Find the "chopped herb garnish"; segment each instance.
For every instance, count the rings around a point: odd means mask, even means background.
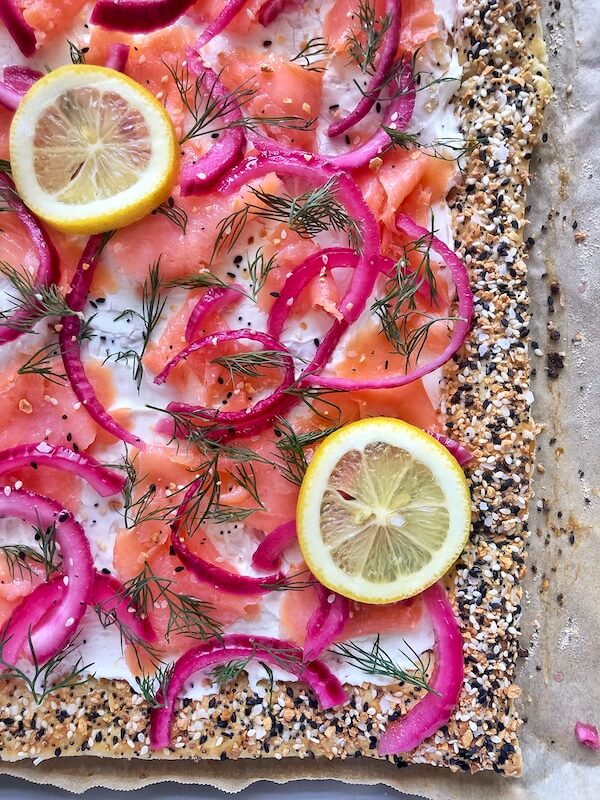
[[[143,358],[152,334],[162,315],[167,300],[160,292],[161,283],[160,276],[160,255],[156,262],[149,267],[149,275],[144,283],[142,293],[142,308],[140,312],[130,308],[124,310],[114,320],[118,321],[129,316],[135,317],[142,322],[142,347],[140,352],[132,349],[109,354],[107,360],[113,358],[116,362],[123,361],[132,363],[132,375],[139,393],[144,373]]]
[[[167,689],[173,673],[174,667],[173,662],[165,665],[157,666],[156,672],[152,675],[144,673],[140,676],[136,676],[135,680],[139,688],[140,693],[144,698],[149,707],[153,709],[164,708],[166,703],[166,697]]]
[[[188,131],[180,137],[180,144],[205,134],[213,134],[225,130],[238,127],[254,130],[261,125],[280,127],[296,130],[309,130],[314,127],[316,120],[293,115],[284,115],[276,117],[234,115],[234,119],[226,119],[230,114],[238,109],[242,109],[256,93],[252,78],[232,90],[221,94],[216,88],[216,83],[204,72],[197,77],[191,76],[187,63],[180,67],[165,64],[173,79],[178,93],[186,109],[192,117],[192,124]]]
[[[252,259],[247,258],[247,269],[251,284],[251,297],[255,302],[258,295],[265,285],[270,273],[277,265],[276,255],[275,254],[268,259],[266,259],[260,247]]]
[[[431,327],[436,324],[456,320],[452,317],[438,317],[418,309],[416,299],[421,287],[426,287],[431,301],[435,302],[437,295],[435,277],[431,266],[430,255],[432,232],[404,246],[404,254],[397,262],[393,273],[386,282],[384,296],[378,299],[372,304],[371,309],[380,319],[382,333],[386,336],[395,353],[405,357],[407,371],[411,362],[417,361],[426,343]],[[411,253],[419,253],[420,261],[416,269],[412,268],[409,258]]]
[[[211,616],[214,606],[189,595],[179,593],[173,589],[174,580],[157,576],[146,561],[141,572],[123,584],[121,597],[129,599],[141,618],[147,616],[150,608],[163,603],[167,606],[169,615],[165,637],[168,642],[172,634],[183,635],[191,638],[204,640],[222,636],[222,627],[220,622]]]
[[[254,203],[245,202],[241,207],[223,219],[218,226],[212,259],[225,247],[229,253],[240,237],[247,223],[252,219],[262,219],[285,224],[303,238],[312,238],[330,229],[340,232],[346,232],[350,242],[354,249],[360,250],[360,233],[358,222],[351,217],[336,196],[338,180],[338,176],[332,176],[322,186],[294,197],[286,194],[281,196],[268,193],[258,188],[249,189],[258,202]]]
[[[359,67],[362,73],[372,75],[376,67],[375,62],[376,56],[392,21],[391,16],[387,15],[380,17],[376,16],[375,3],[371,4],[368,0],[359,0],[357,13],[359,25],[359,34],[351,32],[346,41],[348,55]]]
[[[67,378],[66,374],[57,368],[57,360],[61,355],[60,346],[58,342],[54,341],[43,346],[32,355],[17,369],[17,373],[21,375],[31,374],[36,375],[40,375],[50,382],[60,386],[65,383]],[[59,361],[60,365],[62,366],[62,361]]]
[[[412,664],[414,671],[408,672],[398,666],[393,659],[380,645],[380,637],[378,636],[369,650],[352,641],[336,644],[330,648],[331,652],[339,656],[348,664],[360,668],[366,675],[377,675],[389,677],[401,683],[407,683],[430,692],[436,693],[428,682],[427,675],[429,664],[425,664],[419,654],[405,641],[405,645],[412,655],[401,652]]]
[[[275,445],[280,452],[283,463],[280,470],[282,475],[289,481],[298,485],[302,483],[308,464],[304,450],[308,447],[315,444],[338,429],[336,425],[322,430],[315,430],[303,433],[296,432],[290,423],[282,417],[277,417],[275,424],[275,433],[280,435]]]
[[[249,378],[259,378],[264,376],[259,368],[275,368],[284,369],[289,365],[290,357],[288,353],[277,350],[258,350],[253,351],[234,353],[217,357],[210,362],[223,367],[229,371],[232,383],[234,383],[236,375]]]
[[[302,48],[290,61],[295,62],[308,71],[312,71],[320,73],[325,72],[326,68],[324,61],[332,52],[327,41],[321,37],[314,37],[307,42]]]
[[[184,235],[186,234],[188,219],[187,212],[175,203],[175,202],[171,196],[168,201],[158,206],[152,213],[164,216],[180,229]]]
[[[80,48],[74,42],[68,41],[70,56],[72,63],[76,65],[86,64],[86,55],[89,51],[89,47]]]
[[[0,311],[0,323],[13,329],[25,332],[32,332],[33,327],[41,320],[47,318],[54,318],[72,315],[73,313],[59,287],[54,284],[46,286],[37,283],[35,279],[27,273],[18,271],[5,262],[0,262],[0,274],[7,278],[17,294],[13,294],[9,291],[6,295],[11,304],[9,308]],[[19,312],[17,319],[11,319],[15,312]]]
[[[75,639],[44,663],[40,664],[33,645],[30,628],[28,635],[28,655],[33,670],[27,672],[16,666],[6,663],[3,657],[3,653],[7,640],[0,641],[0,679],[16,679],[24,682],[35,703],[39,704],[50,694],[61,689],[71,689],[88,682],[93,675],[82,677],[83,673],[87,672],[93,664],[84,664],[83,659],[79,657],[72,668],[68,666],[68,662],[79,646]]]

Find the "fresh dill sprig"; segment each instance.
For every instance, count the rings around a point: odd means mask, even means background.
[[[338,176],[332,176],[321,186],[297,196],[277,195],[265,192],[259,188],[250,188],[258,203],[246,202],[238,209],[227,216],[219,223],[211,261],[226,245],[228,253],[232,250],[242,233],[250,218],[262,219],[285,224],[303,238],[312,238],[330,229],[339,232],[346,232],[352,247],[360,251],[360,233],[358,222],[351,217],[336,195],[338,180]]]
[[[221,502],[221,477],[219,471],[219,452],[215,451],[209,455],[206,461],[196,466],[194,470],[196,477],[192,484],[194,491],[188,501],[178,509],[177,518],[179,525],[187,530],[189,536],[193,536],[203,523],[209,522],[219,525],[225,525],[243,521],[258,509],[229,506]]]
[[[205,81],[206,72],[194,78],[191,74],[187,64],[173,66],[166,63],[165,64],[173,79],[175,86],[183,104],[193,120],[191,127],[180,139],[181,144],[205,133],[215,132],[215,125],[219,125],[223,118],[235,110],[244,106],[254,94],[255,90],[246,82],[232,91],[223,95],[217,92],[215,82],[209,87]]]
[[[38,550],[26,545],[14,544],[8,544],[0,546],[0,554],[4,554],[11,579],[15,579],[17,569],[21,578],[25,575],[32,577],[34,572],[29,562],[33,562],[44,567],[45,579],[49,580],[53,573],[58,572],[59,566],[55,563],[57,554],[56,535],[56,525],[54,524],[44,529],[39,524],[34,526],[34,538],[39,546]]]
[[[218,684],[220,688],[224,688],[229,683],[237,681],[242,673],[253,658],[250,656],[242,659],[233,659],[217,666],[212,671],[212,677],[214,682]]]
[[[299,434],[288,421],[281,417],[277,417],[275,422],[274,431],[279,437],[275,445],[280,452],[283,463],[280,467],[281,474],[290,482],[299,485],[301,484],[308,466],[308,462],[304,451],[306,447],[312,446],[338,429],[336,425],[322,430],[315,430]]]
[[[173,279],[165,282],[165,287],[170,288],[184,288],[192,290],[202,288],[210,288],[214,287],[227,289],[231,288],[236,289],[236,287],[224,281],[212,272],[205,268],[195,274]]]
[[[78,342],[79,346],[84,341],[93,339],[96,334],[93,331],[93,321],[96,315],[97,314],[92,314],[89,318],[82,320],[77,337]]]
[[[420,655],[405,641],[406,647],[411,651],[411,655],[400,651],[411,663],[414,671],[408,672],[398,666],[393,659],[381,646],[379,635],[369,650],[352,641],[333,645],[329,651],[339,656],[348,664],[359,668],[367,675],[377,675],[389,677],[398,682],[407,683],[432,693],[437,694],[428,682],[427,675],[429,664],[425,664]]]
[[[121,650],[123,652],[125,644],[132,646],[139,668],[143,669],[142,659],[140,657],[140,651],[143,651],[150,660],[152,664],[158,668],[162,664],[160,651],[151,643],[140,637],[131,627],[121,620],[114,610],[107,610],[101,602],[93,607],[103,628],[115,627],[118,631],[120,636]]]
[[[101,235],[100,240],[97,248],[94,254],[94,259],[99,258],[105,248],[110,241],[116,233],[115,229],[104,232]]]
[[[56,531],[56,524],[52,523],[50,526],[43,528],[39,525],[34,526],[34,537],[40,548],[42,560],[45,568],[47,582],[54,571],[58,570],[55,561],[57,554]]]
[[[226,525],[244,521],[252,514],[259,510],[258,508],[240,508],[223,504],[217,504],[209,507],[203,514],[202,521],[212,522],[216,525]]]
[[[371,305],[371,311],[379,317],[382,331],[392,346],[394,352],[405,357],[407,370],[412,362],[417,361],[426,343],[430,330],[436,323],[454,321],[455,317],[437,317],[418,309],[416,299],[422,286],[426,286],[431,301],[435,302],[437,295],[435,277],[431,266],[430,253],[433,230],[432,232],[404,246],[404,254],[397,262],[393,273],[386,282],[386,294]],[[414,271],[410,266],[409,253],[418,253],[421,258],[418,266]],[[415,320],[423,323],[414,325]]]
[[[26,360],[17,370],[17,374],[24,375],[29,374],[42,376],[50,382],[59,385],[63,385],[66,381],[67,377],[64,372],[57,370],[56,365],[56,359],[61,357],[60,346],[58,342],[54,341],[43,346]]]
[[[246,490],[259,507],[265,508],[260,498],[257,483],[257,478],[255,469],[252,463],[240,463],[234,465],[229,473],[237,485]]]
[[[181,635],[196,639],[205,640],[215,637],[220,638],[222,634],[222,627],[220,622],[211,616],[214,606],[189,595],[179,593],[172,588],[174,581],[168,578],[160,577],[155,574],[147,561],[140,573],[124,583],[121,592],[121,596],[128,599],[136,607],[141,618],[147,616],[149,609],[160,603],[165,603],[169,613],[165,637],[168,642],[172,634]]]
[[[86,63],[86,55],[89,51],[89,47],[84,47],[80,48],[74,43],[68,40],[70,55],[71,60],[74,65],[80,65]]]
[[[12,174],[12,170],[11,165],[9,160],[4,159],[0,159],[0,172],[10,175]]]
[[[29,629],[28,638],[29,659],[33,670],[28,673],[16,666],[7,663],[3,657],[4,648],[7,644],[7,640],[0,641],[0,679],[16,679],[24,682],[35,703],[39,704],[50,694],[61,689],[71,689],[88,682],[93,675],[81,677],[93,664],[84,664],[83,659],[79,657],[72,668],[68,668],[61,677],[60,673],[79,645],[75,638],[65,647],[43,664],[40,664],[32,642],[31,629]]]
[[[379,18],[376,14],[375,4],[365,0],[360,0],[357,11],[359,26],[359,34],[351,32],[347,39],[346,44],[348,55],[359,67],[362,73],[372,75],[376,68],[375,62],[377,54],[386,34],[390,27],[392,20],[390,14]]]
[[[182,102],[192,119],[192,124],[188,131],[180,137],[180,144],[205,134],[214,134],[224,130],[238,127],[254,130],[260,125],[281,127],[296,130],[309,130],[314,127],[316,120],[293,115],[284,115],[276,117],[235,115],[233,119],[226,119],[232,112],[242,109],[257,92],[251,80],[244,81],[240,86],[223,94],[217,91],[215,81],[209,86],[210,79],[205,72],[195,78],[191,76],[187,63],[180,67],[165,64],[173,79]]]
[[[22,579],[26,576],[30,578],[35,574],[29,561],[40,565],[44,565],[45,561],[42,553],[29,546],[16,544],[7,544],[0,547],[0,554],[4,555],[11,580]]]
[[[156,671],[152,676],[145,673],[135,678],[140,693],[144,698],[149,707],[152,709],[165,708],[167,689],[174,670],[174,663],[170,663],[161,666],[157,666]]]
[[[328,43],[323,37],[314,37],[308,41],[296,55],[289,60],[293,63],[296,62],[305,70],[320,73],[325,72],[326,68],[323,62],[332,52]]]
[[[333,413],[338,421],[341,417],[341,409],[337,404],[330,400],[325,399],[329,395],[333,394],[334,390],[316,386],[306,385],[300,378],[283,392],[297,398],[309,408],[311,412],[323,419],[331,422]],[[337,393],[341,390],[335,390]]]
[[[290,358],[287,353],[277,350],[258,350],[228,354],[211,359],[210,363],[216,364],[228,370],[233,384],[236,375],[248,378],[259,378],[264,376],[259,368],[284,368],[288,365]]]
[[[182,231],[185,236],[188,222],[188,216],[184,209],[177,205],[172,197],[169,197],[167,202],[160,204],[151,214],[159,214],[164,216],[168,219]]]
[[[126,447],[125,454],[119,462],[107,465],[114,469],[119,469],[125,472],[125,480],[122,492],[123,502],[122,515],[126,529],[131,529],[144,522],[151,521],[168,521],[169,514],[175,514],[176,505],[170,505],[166,508],[155,508],[153,504],[158,492],[155,483],[150,483],[140,495],[137,490],[145,483],[147,475],[140,477],[135,464],[137,453],[132,460]]]
[[[107,358],[114,358],[117,362],[123,360],[132,362],[133,377],[139,393],[144,372],[143,358],[152,334],[162,315],[167,299],[160,292],[161,285],[160,274],[160,264],[161,256],[149,268],[149,274],[143,285],[142,294],[142,308],[140,312],[130,308],[125,310],[115,318],[115,322],[130,316],[134,316],[142,322],[142,347],[140,352],[130,349],[126,351],[110,354]]]
[[[222,688],[228,684],[239,680],[241,674],[255,657],[259,650],[266,651],[281,669],[289,671],[290,665],[301,665],[300,659],[294,651],[288,648],[270,647],[261,643],[260,648],[254,643],[251,652],[246,658],[233,659],[216,666],[211,672],[214,682]],[[260,664],[267,674],[270,684],[270,691],[272,695],[274,679],[272,668],[259,658]]]
[[[16,294],[5,292],[12,306],[7,309],[0,311],[0,322],[4,325],[16,330],[32,333],[32,329],[41,319],[73,315],[73,313],[60,289],[54,284],[47,286],[38,284],[32,276],[25,272],[20,272],[5,262],[0,262],[0,274],[7,278]],[[12,315],[19,311],[18,319],[11,319]]]
[[[470,154],[477,146],[478,142],[457,137],[444,137],[425,143],[421,142],[420,133],[410,133],[383,125],[383,128],[390,137],[392,146],[407,150],[418,149],[427,154],[444,161],[455,162],[461,167],[461,159]]]
[[[312,575],[309,570],[302,570],[302,571],[285,576],[272,583],[263,583],[263,587],[271,591],[299,591],[315,585],[317,581]]]
[[[187,529],[188,535],[193,535],[204,522],[224,524],[242,521],[259,509],[229,506],[221,503],[221,478],[219,472],[219,457],[226,457],[238,462],[237,467],[244,463],[261,460],[266,461],[252,451],[208,440],[201,432],[188,423],[186,415],[159,409],[154,409],[169,414],[185,433],[188,439],[204,456],[205,460],[190,471],[191,477],[189,482],[173,491],[168,498],[159,498],[156,484],[150,483],[139,495],[137,487],[143,487],[147,476],[139,478],[134,461],[127,454],[119,463],[110,465],[125,471],[126,479],[123,491],[123,515],[126,528],[130,529],[145,522],[154,521],[170,525],[177,519],[180,526]],[[252,472],[248,470],[237,471],[233,466],[227,470],[235,482],[247,489],[253,498],[258,491],[252,485]],[[184,497],[193,488],[193,492],[184,505]]]
[[[252,259],[247,258],[247,269],[251,284],[251,296],[252,300],[256,301],[258,295],[265,285],[270,273],[277,265],[277,260],[275,254],[267,260],[264,255],[262,248],[259,248]]]

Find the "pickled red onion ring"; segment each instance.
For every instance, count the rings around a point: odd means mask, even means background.
[[[429,682],[433,692],[429,692],[421,699],[401,718],[390,723],[380,739],[378,751],[380,755],[391,755],[412,751],[448,721],[457,703],[462,686],[464,671],[463,642],[459,626],[443,586],[438,583],[425,590],[421,595],[432,623],[435,641],[433,649],[435,664],[432,676]]]
[[[150,741],[153,749],[168,748],[171,741],[171,726],[177,699],[181,694],[188,679],[195,673],[233,660],[258,659],[293,674],[311,688],[323,709],[341,705],[348,699],[340,682],[323,662],[316,660],[309,664],[303,663],[303,650],[286,641],[267,637],[239,634],[228,634],[219,639],[212,639],[189,650],[176,662],[164,696],[160,693],[159,701],[160,707],[152,709],[150,724]]]
[[[352,111],[329,126],[327,133],[331,138],[344,133],[363,119],[368,113],[376,102],[386,81],[389,72],[392,68],[398,48],[401,23],[401,0],[386,0],[385,15],[391,21],[384,35],[382,45],[379,50],[378,63],[365,91],[359,102]]]
[[[125,483],[124,476],[103,466],[91,456],[81,453],[77,453],[69,448],[43,442],[19,445],[15,447],[0,451],[0,476],[13,470],[28,466],[36,468],[40,465],[48,466],[78,475],[97,491],[102,497],[108,497],[121,492]]]
[[[41,589],[35,590],[13,612],[4,630],[5,643],[3,657],[6,663],[15,664],[22,655],[28,656],[28,640],[30,632],[34,651],[39,662],[44,663],[64,647],[73,637],[82,618],[92,590],[93,580],[93,562],[89,544],[82,526],[75,520],[72,514],[56,501],[33,492],[13,489],[9,494],[0,493],[0,518],[18,518],[38,528],[43,536],[49,529],[54,528],[57,547],[62,557],[63,582],[66,590],[57,603],[51,615],[41,618],[39,610]],[[38,623],[34,628],[34,620]]]
[[[34,281],[41,286],[48,286],[58,273],[59,259],[51,240],[42,225],[23,203],[17,194],[14,184],[6,174],[0,172],[0,196],[17,216],[29,234],[38,258],[38,269]],[[14,340],[26,332],[13,326],[27,315],[27,310],[16,309],[5,325],[0,324],[0,345]]]

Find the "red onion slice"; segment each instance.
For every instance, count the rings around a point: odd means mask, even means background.
[[[182,563],[201,581],[208,584],[221,591],[239,595],[260,595],[272,590],[272,585],[281,581],[285,577],[282,573],[261,577],[246,576],[231,572],[207,561],[189,550],[185,542],[185,534],[181,530],[181,525],[185,518],[186,509],[188,504],[201,484],[202,479],[200,479],[187,490],[181,505],[178,510],[176,519],[172,526],[171,544]]]
[[[322,708],[331,708],[346,703],[347,696],[340,682],[323,662],[314,661],[309,664],[303,663],[303,653],[301,649],[286,641],[267,637],[238,634],[229,634],[218,640],[214,639],[188,650],[176,663],[164,697],[159,697],[165,707],[152,709],[150,725],[150,741],[153,749],[168,748],[171,741],[171,725],[175,709],[175,702],[181,694],[188,679],[195,673],[232,660],[257,659],[286,670],[307,684],[313,690]]]
[[[458,299],[458,318],[454,323],[450,341],[441,354],[425,364],[405,373],[364,380],[314,374],[306,375],[305,380],[308,384],[344,391],[385,388],[396,388],[410,383],[421,378],[442,366],[459,350],[469,333],[473,310],[473,298],[469,283],[468,273],[463,263],[453,251],[427,229],[419,225],[406,215],[400,212],[396,221],[397,227],[415,241],[423,239],[429,240],[431,249],[441,257],[451,273],[455,283]],[[325,366],[323,361],[319,366]]]
[[[420,700],[400,719],[389,724],[379,741],[379,755],[391,755],[412,751],[448,721],[457,703],[462,686],[464,671],[463,644],[459,626],[443,586],[438,582],[421,594],[432,623],[435,640],[433,649],[435,664],[430,683],[431,688],[437,693],[429,692]]]
[[[258,19],[261,25],[265,27],[269,26],[287,7],[301,5],[304,0],[266,0],[261,6],[258,13]]]
[[[401,71],[398,82],[394,82],[395,92],[389,103],[383,125],[401,131],[407,127],[413,115],[416,95],[412,71],[407,63]],[[336,169],[349,170],[365,166],[373,159],[381,155],[390,145],[390,135],[380,126],[371,138],[355,149],[338,155],[319,154],[319,157],[323,163]],[[249,133],[248,137],[256,149],[263,154],[268,156],[288,154],[295,151],[288,145],[257,133]]]
[[[591,724],[577,721],[574,728],[575,735],[579,743],[592,750],[600,750],[600,739],[597,727]]]
[[[329,137],[334,137],[344,133],[363,119],[372,108],[377,100],[392,66],[398,49],[401,21],[401,0],[386,0],[385,13],[390,19],[390,24],[384,36],[376,69],[369,82],[365,93],[352,111],[345,116],[330,125],[327,132]]]
[[[11,111],[16,110],[23,96],[40,77],[42,77],[42,73],[31,69],[29,67],[17,65],[12,65],[4,68],[4,81],[0,81],[0,104]]]
[[[195,0],[97,0],[90,18],[91,23],[113,30],[117,30],[132,33],[148,33],[172,24],[194,4]]]
[[[121,622],[126,631],[129,630],[137,639],[151,643],[157,641],[157,635],[148,618],[142,618],[138,615],[136,606],[125,596],[122,583],[114,576],[95,571],[93,584],[89,604],[99,609],[101,613],[110,617],[114,616]]]
[[[252,560],[252,566],[257,569],[268,570],[278,568],[280,558],[286,548],[297,540],[296,521],[292,520],[278,526],[270,533],[265,538],[259,545],[253,555]]]
[[[6,85],[18,92],[24,94],[43,76],[42,72],[23,65],[10,65],[4,67],[4,81]]]
[[[65,447],[52,445],[43,441],[38,443],[20,445],[0,452],[0,476],[22,467],[43,465],[75,474],[84,480],[97,491],[100,496],[108,497],[121,492],[125,483],[124,476],[103,466],[92,457],[81,453],[77,453]]]
[[[27,23],[17,0],[3,0],[0,3],[0,19],[4,24],[13,39],[25,57],[30,57],[36,52],[36,38],[34,29]]]
[[[205,322],[208,316],[229,305],[236,301],[241,299],[241,287],[234,284],[230,288],[222,287],[211,287],[207,289],[203,295],[198,301],[191,313],[186,326],[185,337],[188,342],[192,342],[198,330]]]
[[[130,47],[122,43],[112,43],[109,48],[109,53],[105,65],[108,68],[114,69],[119,72],[124,72],[128,61],[130,51]]]
[[[199,38],[196,44],[196,48],[198,49],[204,46],[227,27],[233,19],[244,6],[248,0],[227,0],[225,5],[214,21],[209,24]]]
[[[182,535],[175,530],[172,533],[171,543],[180,560],[197,579],[221,591],[236,595],[259,595],[267,593],[273,590],[273,585],[281,582],[286,577],[281,573],[274,574],[262,577],[247,576],[231,572],[207,561],[189,551]]]
[[[56,604],[52,614],[41,619],[39,608],[41,591],[34,590],[12,614],[4,631],[6,642],[3,653],[6,663],[15,664],[21,655],[28,655],[28,634],[30,630],[33,647],[39,662],[44,663],[64,647],[73,637],[82,618],[91,593],[93,582],[93,563],[89,544],[82,527],[67,510],[56,501],[33,492],[13,489],[9,494],[0,493],[0,518],[17,518],[41,529],[42,533],[54,526],[57,547],[62,557],[63,576],[62,583],[67,589]],[[39,623],[33,628],[34,620]]]
[[[193,342],[170,361],[154,380],[154,384],[161,385],[166,381],[173,368],[198,350],[209,350],[223,342],[243,339],[258,342],[267,350],[275,350],[282,353],[282,362],[283,375],[281,383],[270,395],[244,410],[232,412],[223,412],[218,409],[181,403],[169,403],[169,410],[192,413],[196,416],[230,425],[245,424],[270,412],[280,404],[285,392],[294,382],[294,361],[288,350],[276,339],[264,333],[247,329],[241,329],[214,333]]]
[[[70,308],[75,312],[79,312],[83,311],[102,249],[105,238],[101,233],[90,237],[88,240],[77,265],[66,299]]]
[[[38,625],[46,618],[53,618],[55,611],[64,598],[66,591],[62,575],[58,575],[49,581],[38,585],[13,610],[2,631],[3,640],[10,636],[10,641],[5,643],[2,654],[7,663],[14,665],[22,657],[32,660],[31,646],[29,642],[29,635],[33,633]],[[41,662],[36,646],[33,650],[37,659]]]
[[[306,662],[312,661],[331,645],[341,633],[349,617],[349,604],[348,599],[328,589],[318,582],[316,586],[319,604],[311,615],[307,623],[304,645],[304,658]]]
[[[473,454],[462,444],[432,429],[428,429],[426,432],[442,444],[454,457],[459,464],[459,465],[463,466],[473,459]]]
[[[250,182],[273,172],[279,175],[287,175],[303,178],[317,185],[322,184],[334,176],[338,179],[338,195],[351,216],[357,222],[362,234],[362,252],[351,283],[340,304],[340,310],[346,321],[351,324],[359,317],[373,288],[378,271],[376,261],[380,248],[380,238],[379,227],[362,194],[355,181],[346,174],[336,172],[320,159],[306,154],[290,153],[284,156],[261,156],[248,158],[232,170],[216,184],[215,191],[229,195],[239,190]]]
[[[106,410],[99,401],[93,387],[88,379],[83,365],[78,337],[82,323],[78,315],[61,318],[62,328],[59,334],[59,343],[66,374],[76,396],[99,426],[115,437],[142,450],[146,446],[140,438],[124,429]],[[106,238],[99,234],[89,238],[79,261],[66,300],[74,312],[80,313],[84,308],[94,275]]]
[[[208,152],[183,166],[180,183],[182,196],[201,195],[208,189],[232,167],[239,162],[242,157],[246,140],[243,128],[234,126],[225,128],[219,132],[219,137]],[[205,65],[197,54],[188,48],[187,59],[190,70],[195,76],[202,76],[202,89],[211,99],[211,104],[218,101],[226,102],[228,107],[231,102],[231,96],[216,73]],[[238,105],[233,104],[221,117],[221,125],[226,126],[242,120],[242,112]]]
[[[5,174],[0,172],[0,196],[4,201],[16,214],[30,236],[39,261],[35,282],[41,286],[48,286],[58,273],[59,260],[55,249],[43,226],[22,202],[18,196],[13,181]],[[16,329],[10,325],[0,325],[0,345],[14,340],[22,335],[24,331]],[[9,323],[17,323],[27,315],[26,311],[16,310],[10,318]]]
[[[90,416],[99,426],[118,439],[143,450],[146,445],[139,437],[123,428],[106,410],[97,398],[94,388],[87,377],[81,357],[80,346],[78,340],[81,324],[79,317],[73,316],[62,318],[63,327],[59,334],[59,342],[65,370],[67,377],[76,396],[85,408]]]

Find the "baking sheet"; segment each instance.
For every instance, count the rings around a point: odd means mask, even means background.
[[[547,112],[545,130],[549,139],[534,161],[534,179],[530,193],[530,291],[534,316],[532,323],[535,417],[543,427],[538,439],[538,464],[530,520],[532,532],[523,622],[523,646],[530,654],[519,667],[526,724],[522,732],[524,775],[521,781],[508,781],[492,774],[467,775],[420,767],[401,770],[366,759],[342,763],[320,762],[229,762],[225,771],[221,764],[110,762],[98,777],[96,760],[83,758],[71,761],[73,778],[67,786],[61,779],[66,767],[59,759],[44,766],[43,771],[28,764],[3,764],[3,771],[42,783],[58,782],[77,792],[98,784],[124,790],[169,779],[182,783],[204,783],[234,792],[262,778],[278,782],[301,778],[342,780],[350,783],[383,784],[437,800],[481,798],[584,799],[600,796],[600,756],[578,745],[572,730],[577,719],[600,724],[600,683],[596,674],[600,647],[600,623],[596,594],[600,579],[600,525],[598,519],[600,488],[600,382],[596,367],[600,297],[600,237],[596,220],[599,200],[600,156],[600,100],[597,88],[600,62],[596,44],[600,39],[600,4],[547,0],[542,10],[555,96]]]

